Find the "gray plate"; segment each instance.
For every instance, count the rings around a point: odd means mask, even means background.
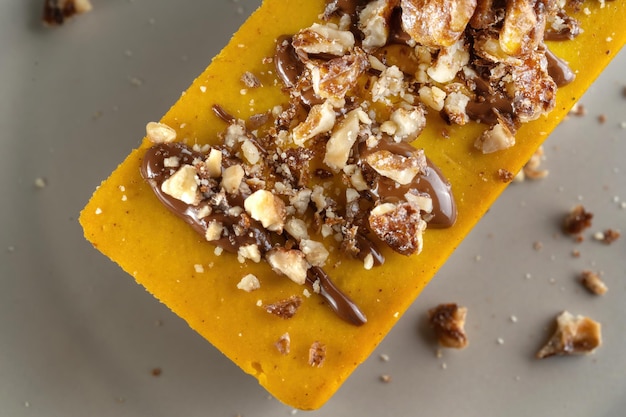
[[[43,29],[38,20],[42,0],[0,2],[0,181],[2,193],[0,214],[0,414],[8,416],[272,416],[291,415],[293,410],[270,398],[263,389],[83,240],[76,218],[90,193],[141,139],[146,121],[159,119],[256,5],[258,1],[216,1],[94,0],[96,10],[58,29]],[[582,100],[589,114],[566,121],[546,143],[548,179],[511,186],[371,357],[360,367],[327,405],[311,416],[396,415],[461,416],[614,416],[624,414],[626,385],[626,237],[609,246],[593,241],[592,233],[612,227],[626,232],[626,131],[620,123],[626,122],[623,70],[626,60],[624,51]],[[593,356],[534,360],[533,354],[546,338],[553,318],[564,309],[602,321],[605,343]],[[470,346],[462,351],[444,351],[441,357],[423,322],[427,308],[450,300],[467,306]],[[578,245],[558,231],[563,214],[580,202],[595,214],[594,227]],[[585,268],[603,272],[609,291],[603,298],[589,295],[577,282],[578,273]],[[36,178],[45,179],[45,188],[35,187]],[[381,383],[380,375],[391,375],[391,383]],[[151,375],[154,368],[163,370],[159,377]],[[535,241],[544,244],[540,251],[533,248]],[[598,122],[601,113],[608,121]]]

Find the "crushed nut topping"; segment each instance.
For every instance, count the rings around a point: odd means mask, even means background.
[[[141,172],[161,201],[218,248],[237,255],[240,262],[267,262],[278,275],[284,275],[297,284],[311,286],[316,282],[331,282],[322,268],[334,254],[357,258],[367,270],[385,262],[383,246],[406,256],[420,253],[427,224],[450,228],[456,220],[456,207],[448,181],[419,148],[420,135],[431,117],[441,116],[448,124],[482,123],[485,128],[474,143],[479,152],[487,154],[513,147],[518,127],[549,112],[555,105],[556,88],[574,77],[544,43],[545,26],[573,37],[579,32],[562,5],[529,0],[496,3],[489,0],[365,0],[352,7],[330,0],[319,22],[276,40],[274,56],[263,60],[263,65],[274,65],[263,75],[275,74],[285,93],[285,102],[241,121],[215,103],[213,113],[226,124],[220,144],[191,147],[177,142],[177,130],[158,122],[147,125],[147,138],[155,144],[145,156]],[[247,70],[239,77],[245,90],[264,87],[256,75]],[[337,314],[361,325],[365,316],[349,301],[351,312]],[[321,297],[346,297],[338,292],[319,291]],[[556,66],[561,71],[559,80],[551,69]]]
[[[467,308],[458,306],[457,304],[452,303],[450,304],[442,304],[428,311],[428,316],[430,324],[436,334],[439,344],[444,347],[462,349],[468,345],[468,340],[464,328],[467,311]]]
[[[270,304],[265,305],[264,307],[267,312],[275,315],[283,319],[289,319],[293,317],[296,313],[302,303],[302,299],[298,296],[291,296],[290,298],[283,300]]]
[[[557,317],[556,322],[557,327],[554,333],[546,344],[537,352],[536,357],[540,359],[556,355],[562,355],[585,354],[591,353],[602,344],[601,329],[601,324],[587,317],[579,315],[575,316],[565,311]]]
[[[309,353],[308,362],[310,366],[319,368],[323,366],[326,358],[326,346],[318,341],[312,343],[309,349]]]

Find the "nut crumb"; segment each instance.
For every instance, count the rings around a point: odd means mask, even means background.
[[[241,77],[241,79],[242,83],[248,88],[257,88],[262,87],[262,83],[260,81],[257,76],[249,71],[245,71]]]
[[[605,294],[608,290],[608,288],[597,273],[593,272],[589,270],[584,270],[581,274],[580,280],[583,286],[590,292],[597,295],[601,295]]]
[[[380,376],[380,380],[384,383],[390,383],[392,380],[391,376],[387,374],[384,374]]]
[[[564,219],[562,228],[564,233],[572,235],[578,235],[583,231],[591,226],[591,221],[593,217],[592,213],[586,211],[582,205],[576,205]]]
[[[454,303],[448,304],[441,304],[434,308],[428,311],[429,322],[435,333],[438,339],[439,344],[444,347],[462,349],[468,345],[468,340],[464,328],[467,311],[467,308],[461,307]]]
[[[310,366],[319,368],[323,366],[326,358],[326,346],[318,341],[314,341],[309,350],[309,355],[308,362]]]
[[[74,16],[85,13],[91,10],[92,6],[89,0],[44,0],[44,7],[42,19],[45,25],[52,26],[59,26],[65,23],[66,20]]]
[[[602,242],[608,245],[611,244],[616,241],[621,237],[621,233],[618,231],[614,229],[606,229],[602,234],[602,239],[600,239]]]
[[[286,332],[275,342],[275,346],[281,355],[286,355],[290,353],[290,342],[291,344],[290,336],[288,332]]]
[[[290,298],[286,299],[270,304],[265,305],[265,310],[269,313],[273,314],[283,319],[289,319],[293,317],[296,313],[302,302],[302,299],[298,296],[291,296]]]
[[[154,368],[151,371],[152,376],[157,377],[161,376],[162,372],[162,369],[158,367]]]
[[[540,359],[556,355],[562,355],[585,354],[591,353],[602,344],[601,331],[601,324],[587,317],[579,315],[574,317],[570,312],[565,311],[556,318],[557,328],[547,343],[537,352],[536,357]]]
[[[47,182],[44,178],[40,177],[39,177],[34,180],[34,184],[36,188],[41,189],[45,188],[47,186]]]
[[[500,168],[502,169],[498,169],[497,173],[498,177],[499,180],[505,183],[507,183],[511,182],[514,178],[514,174],[507,170]]]

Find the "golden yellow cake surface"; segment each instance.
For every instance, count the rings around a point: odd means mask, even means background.
[[[621,1],[584,3],[590,12],[577,14],[585,31],[574,40],[550,44],[551,49],[568,62],[577,75],[573,83],[559,90],[557,106],[551,114],[523,126],[518,133],[516,146],[496,154],[483,155],[472,146],[483,125],[449,126],[437,118],[429,118],[428,126],[416,142],[439,167],[451,182],[458,206],[458,220],[453,228],[426,230],[423,253],[409,258],[385,250],[387,261],[383,266],[367,271],[359,260],[345,259],[327,271],[337,285],[356,301],[369,319],[364,326],[355,326],[340,320],[317,296],[303,297],[303,287],[275,274],[266,264],[239,263],[233,254],[215,255],[213,246],[158,202],[150,187],[140,176],[141,156],[151,144],[146,140],[100,186],[82,212],[80,218],[86,237],[97,249],[117,263],[139,283],[243,369],[254,376],[276,398],[296,408],[315,409],[323,405],[357,366],[363,362],[409,306],[443,263],[506,186],[497,173],[501,169],[516,173],[624,43],[626,32],[620,27],[626,20],[626,8]],[[164,117],[162,122],[176,129],[178,139],[189,144],[215,144],[226,125],[210,109],[215,103],[242,119],[287,101],[280,87],[274,83],[273,66],[263,59],[273,55],[276,38],[284,34],[292,34],[316,21],[324,7],[324,1],[266,0]],[[261,306],[295,295],[301,295],[304,303],[293,318],[286,320],[267,313]],[[316,341],[326,345],[326,360],[321,368],[308,365],[309,348]],[[248,273],[254,273],[261,282],[261,288],[248,294],[235,286]],[[264,87],[244,90],[240,78],[246,70],[258,75]],[[290,334],[291,352],[282,356],[274,345],[285,332]],[[443,127],[449,131],[450,139],[440,137]]]

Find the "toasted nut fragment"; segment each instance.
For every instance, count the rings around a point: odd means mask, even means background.
[[[275,346],[281,355],[286,355],[290,353],[290,342],[291,342],[289,333],[287,332],[286,332],[275,342]]]
[[[514,180],[515,176],[513,173],[505,169],[500,168],[502,169],[498,169],[497,174],[501,182],[508,183]]]
[[[309,238],[308,228],[304,220],[296,218],[290,218],[286,223],[284,227],[285,231],[292,237],[298,241]]]
[[[355,41],[354,36],[351,31],[343,30],[339,30],[337,26],[331,24],[321,25],[315,22],[312,26],[297,33],[293,38],[292,44],[297,54],[304,60],[308,59],[308,54],[329,54],[337,56],[341,56],[345,54],[354,47]]]
[[[260,283],[258,279],[255,275],[251,274],[247,274],[247,275],[243,277],[237,285],[238,289],[248,292],[254,291],[260,288]]]
[[[535,120],[541,116],[550,112],[556,106],[556,97],[557,85],[547,70],[547,60],[544,53],[534,52],[525,56],[522,65],[509,66],[514,87],[514,96],[513,107],[515,115],[520,122],[524,123]]]
[[[182,201],[187,204],[196,205],[200,201],[200,197],[198,189],[198,185],[196,179],[196,169],[190,165],[184,165],[166,180],[161,184],[161,190],[172,197]]]
[[[540,359],[555,355],[562,355],[585,354],[591,353],[602,344],[601,329],[601,324],[589,318],[580,315],[574,316],[570,313],[565,311],[556,318],[557,329],[547,343],[537,352],[536,357]]]
[[[486,130],[477,139],[473,145],[484,154],[487,154],[510,148],[515,144],[515,135],[505,123],[499,122],[497,124]]]
[[[309,139],[320,134],[328,132],[334,127],[336,118],[334,110],[329,101],[327,101],[322,104],[315,105],[310,110],[306,120],[298,125],[293,131],[293,140],[296,145],[301,146]]]
[[[448,94],[444,101],[444,111],[450,122],[459,125],[464,125],[469,121],[469,117],[466,112],[466,107],[470,100],[468,96],[461,92],[454,91]]]
[[[318,341],[314,341],[309,350],[309,355],[308,362],[310,366],[319,368],[323,366],[326,358],[326,346]]]
[[[376,0],[367,4],[365,8],[360,12],[359,16],[358,27],[365,36],[362,42],[363,48],[368,52],[385,45],[389,34],[389,21],[393,8],[393,2],[386,0]]]
[[[286,210],[284,202],[278,197],[269,191],[261,189],[256,191],[245,199],[244,203],[244,207],[247,213],[254,219],[261,222],[264,228],[276,232],[281,233],[283,229],[285,220]]]
[[[520,172],[522,179],[529,178],[527,179],[536,180],[545,178],[549,173],[549,171],[544,169],[539,169],[540,166],[545,157],[544,156],[544,151],[542,146],[540,146],[531,157]]]
[[[423,151],[416,149],[412,156],[408,157],[396,154],[386,150],[382,150],[367,154],[364,160],[377,172],[381,175],[394,180],[399,184],[404,185],[408,184],[413,180],[416,175],[424,170],[426,166],[426,161]]]
[[[404,255],[420,254],[423,244],[423,239],[422,234],[426,227],[426,222],[421,218],[419,209],[407,202],[396,204],[386,203],[377,206],[371,211],[368,219],[370,228],[376,235],[380,239],[395,251]]]
[[[454,303],[448,304],[441,304],[434,308],[428,311],[429,322],[437,337],[439,344],[444,347],[462,349],[468,345],[468,340],[464,328],[467,312],[467,308],[461,307]]]
[[[349,54],[326,61],[313,63],[312,61],[308,65],[311,75],[311,82],[315,93],[320,97],[324,99],[330,99],[336,107],[343,107],[346,93],[356,86],[359,76],[362,75],[369,66],[369,61],[363,50],[357,47]]]
[[[475,10],[477,4],[476,0],[401,0],[402,14],[402,27],[411,37],[414,41],[420,44],[433,47],[449,46],[453,44],[461,37]]]
[[[222,177],[221,186],[226,192],[230,194],[234,194],[238,192],[240,186],[242,181],[245,174],[244,170],[242,166],[238,164],[229,167],[224,170]]]
[[[467,45],[465,44],[464,39],[460,39],[450,46],[441,49],[434,65],[428,68],[427,73],[434,81],[441,83],[446,83],[454,80],[458,72],[469,62],[470,56]]]
[[[293,317],[296,313],[302,302],[302,299],[298,296],[291,296],[290,298],[279,301],[275,303],[265,305],[265,310],[269,313],[273,314],[283,319],[289,319]]]
[[[260,152],[253,142],[249,140],[245,140],[241,146],[241,150],[245,159],[252,165],[254,165],[259,161],[261,156]]]
[[[595,273],[589,270],[584,270],[581,274],[581,282],[586,289],[592,293],[598,295],[602,295],[607,292],[608,288],[597,273]]]
[[[621,233],[617,230],[611,229],[606,229],[603,233],[603,235],[602,242],[606,244],[611,244],[617,240],[621,237]]]
[[[238,256],[241,260],[245,261],[245,259],[249,259],[256,263],[260,262],[261,258],[261,254],[259,248],[257,244],[251,244],[247,245],[243,245],[238,248]]]
[[[222,152],[217,149],[212,148],[208,156],[205,161],[206,170],[209,177],[213,178],[217,178],[221,176],[222,172],[221,173],[222,161]]]
[[[244,85],[248,88],[257,88],[262,86],[262,84],[256,75],[255,75],[249,71],[245,71],[241,77],[241,80]]]
[[[267,260],[271,267],[277,272],[286,276],[296,283],[301,285],[305,283],[308,270],[310,266],[306,259],[304,254],[299,250],[291,249],[277,248],[267,253]]]
[[[429,107],[436,111],[441,111],[443,108],[446,95],[445,91],[435,86],[430,87],[428,86],[422,86],[418,91],[421,101]]]
[[[382,72],[379,77],[374,83],[371,92],[373,102],[384,102],[389,101],[389,97],[394,96],[398,96],[406,91],[406,86],[404,80],[404,75],[397,66],[393,65]]]
[[[172,142],[176,140],[177,134],[175,130],[169,126],[165,124],[156,122],[149,122],[146,126],[146,134],[149,141],[156,144],[164,143],[168,143]]]
[[[328,251],[322,243],[308,239],[301,240],[299,245],[300,249],[305,256],[307,261],[314,266],[324,266],[329,255]]]
[[[582,205],[576,205],[565,218],[563,222],[563,229],[564,233],[573,235],[577,235],[592,225],[593,214],[586,211]]]
[[[536,47],[539,41],[543,40],[543,33],[545,25],[545,17],[543,12],[539,17],[535,10],[536,4],[541,2],[534,0],[510,0],[506,2],[506,9],[504,21],[500,34],[499,41],[502,49],[507,55],[518,56],[531,51]]]
[[[395,124],[395,131],[393,134],[396,140],[410,142],[417,138],[426,125],[425,109],[421,106],[406,106],[394,110],[390,116],[390,121]]]
[[[342,170],[345,166],[350,154],[352,148],[357,139],[360,127],[360,119],[364,117],[367,118],[367,116],[360,108],[351,111],[336,127],[326,145],[326,151],[323,162],[334,171]]]
[[[44,0],[44,8],[42,20],[47,25],[54,26],[63,24],[65,20],[73,16],[87,12],[91,10],[92,6],[89,0]]]
[[[223,225],[221,222],[217,221],[211,221],[208,225],[206,230],[205,237],[207,241],[214,241],[220,239],[223,231]]]

